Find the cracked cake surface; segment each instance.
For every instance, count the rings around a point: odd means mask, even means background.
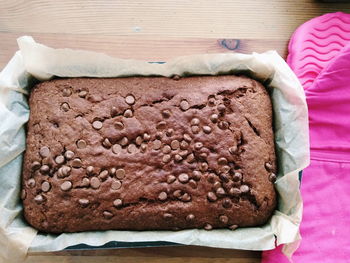
[[[119,229],[140,230],[203,228],[207,230],[215,228],[231,228],[263,225],[270,217],[277,203],[274,185],[276,165],[272,124],[272,107],[270,97],[262,84],[245,76],[226,75],[177,78],[153,77],[136,77],[103,79],[83,78],[56,79],[38,84],[33,88],[30,98],[30,119],[28,124],[27,143],[23,168],[22,193],[25,219],[34,227],[44,232],[53,233]]]

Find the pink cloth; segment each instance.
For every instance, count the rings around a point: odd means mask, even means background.
[[[299,248],[294,254],[292,258],[294,262],[318,263],[323,262],[335,263],[350,262],[350,44],[341,50],[339,54],[323,69],[306,92],[307,101],[309,109],[311,156],[311,165],[304,170],[301,187],[304,204],[303,220],[301,224],[301,234],[303,239]],[[276,262],[280,263],[289,262],[285,256],[280,252],[280,248],[263,253],[262,263]]]

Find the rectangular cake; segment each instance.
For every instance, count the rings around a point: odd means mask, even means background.
[[[56,79],[38,84],[32,90],[30,97],[30,119],[28,124],[27,143],[23,168],[22,195],[25,217],[29,224],[41,231],[51,233],[74,232],[93,230],[176,230],[192,228],[230,228],[257,226],[266,223],[275,209],[276,197],[274,186],[276,165],[272,121],[272,107],[270,98],[263,84],[244,76],[224,76],[172,77],[136,77],[103,79],[93,78],[78,78]]]

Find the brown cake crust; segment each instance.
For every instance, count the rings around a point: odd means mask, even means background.
[[[32,226],[41,231],[55,233],[94,230],[127,229],[132,230],[204,228],[231,228],[262,225],[267,221],[275,208],[276,196],[273,184],[276,166],[272,125],[272,107],[268,93],[260,83],[245,76],[203,76],[183,78],[139,77],[104,79],[86,78],[57,79],[38,84],[31,92],[27,144],[23,169],[22,192],[25,218]]]

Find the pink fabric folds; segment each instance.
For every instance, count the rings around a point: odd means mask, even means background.
[[[307,102],[309,109],[311,156],[311,165],[304,170],[301,187],[304,204],[303,220],[301,224],[302,243],[292,258],[293,262],[318,263],[322,262],[337,263],[350,262],[350,43],[338,53],[320,73],[306,91]],[[289,262],[285,256],[280,252],[280,248],[264,252],[262,262],[266,263],[275,262],[279,263]]]

